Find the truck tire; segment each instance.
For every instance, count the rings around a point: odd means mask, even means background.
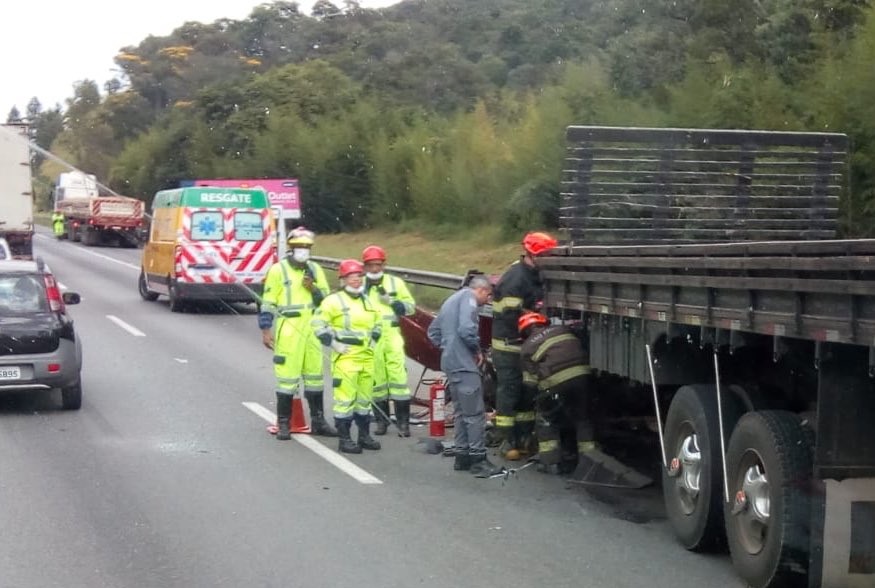
[[[667,516],[680,543],[687,549],[693,551],[713,551],[725,546],[725,533],[723,525],[723,486],[716,389],[714,385],[699,385],[682,386],[674,396],[666,417],[664,433],[666,456],[670,466],[675,459],[680,467],[675,476],[663,468],[663,493]],[[732,404],[732,410],[724,410],[725,431],[729,432],[737,420],[739,412],[732,402],[727,403],[724,396],[724,404]]]
[[[144,300],[149,301],[155,301],[159,296],[159,294],[155,292],[148,289],[148,283],[147,283],[144,269],[142,269],[138,280],[138,290],[140,295]]]
[[[73,385],[61,389],[62,408],[65,410],[78,410],[81,408],[82,400],[82,390],[81,379],[78,379]]]
[[[728,450],[728,473],[733,501],[725,507],[726,532],[733,565],[740,576],[753,588],[779,588],[804,585],[808,570],[810,533],[809,528],[810,506],[809,493],[812,470],[813,433],[802,426],[799,415],[784,411],[761,411],[747,414],[740,420],[731,437]]]

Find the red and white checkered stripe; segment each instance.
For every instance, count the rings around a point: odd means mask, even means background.
[[[258,283],[262,282],[271,264],[276,261],[276,252],[274,246],[274,235],[269,210],[253,209],[230,209],[190,208],[184,210],[182,233],[180,243],[176,250],[175,263],[177,280],[189,283]],[[191,241],[191,217],[193,212],[208,211],[222,212],[223,218],[225,239],[221,241]],[[261,215],[265,238],[260,241],[236,241],[234,231],[234,216],[235,212],[255,212]],[[215,266],[214,270],[203,271],[191,266]]]

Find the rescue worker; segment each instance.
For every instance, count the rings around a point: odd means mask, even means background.
[[[333,411],[339,438],[339,451],[345,453],[362,453],[362,449],[379,450],[382,445],[369,435],[374,369],[374,347],[381,337],[381,311],[370,303],[364,291],[364,269],[362,263],[354,259],[347,259],[340,263],[338,273],[343,285],[342,289],[327,296],[317,310],[312,320],[313,329],[321,343],[332,348],[331,370],[334,386],[334,402]],[[352,441],[350,430],[354,420],[358,430],[357,443]]]
[[[576,451],[576,466],[570,479],[581,484],[617,488],[641,488],[652,483],[652,479],[638,472],[602,451],[595,440],[594,428],[589,413],[589,402],[593,387],[588,353],[577,336],[565,325],[549,325],[546,317],[538,313],[528,312],[519,317],[518,328],[523,341],[520,354],[524,386],[536,395],[539,412],[537,423],[539,469],[549,473],[568,473],[575,460],[563,460],[562,439],[573,437],[571,456]]]
[[[389,400],[393,400],[398,430],[405,438],[410,436],[409,420],[411,395],[409,389],[404,342],[399,323],[400,317],[412,315],[415,311],[415,302],[404,280],[396,276],[384,274],[386,252],[379,246],[372,245],[365,248],[362,253],[362,260],[366,274],[366,294],[373,305],[382,314],[382,334],[375,350],[375,370],[373,396],[375,406],[379,409],[376,413],[376,435],[385,435],[389,425]]]
[[[449,297],[443,304],[428,328],[427,335],[432,344],[441,349],[441,370],[446,374],[449,393],[454,409],[454,471],[470,470],[475,476],[484,478],[500,473],[502,469],[489,461],[486,454],[485,435],[485,408],[479,366],[483,361],[479,335],[479,324],[478,309],[488,301],[492,293],[492,286],[484,276],[474,276],[466,286]]]
[[[311,428],[314,434],[331,437],[336,436],[336,431],[325,421],[323,403],[322,350],[312,330],[311,321],[314,311],[330,291],[323,267],[310,259],[310,250],[314,243],[314,233],[302,227],[291,230],[287,237],[288,249],[286,258],[274,264],[269,270],[265,278],[262,304],[258,319],[264,345],[274,351],[273,363],[277,386],[276,390],[278,425],[277,440],[289,440],[294,396],[303,388],[309,407],[311,418]]]
[[[534,310],[543,299],[543,287],[534,259],[556,247],[557,241],[546,233],[531,232],[526,234],[522,242],[524,253],[500,278],[494,290],[492,333],[492,360],[497,379],[496,418],[490,445],[500,444],[499,452],[505,459],[513,461],[519,460],[523,454],[532,454],[534,442],[534,399],[528,394],[524,394],[520,361],[520,340],[518,332],[518,320],[523,312]]]
[[[63,237],[65,231],[64,224],[64,215],[60,211],[56,210],[53,213],[51,218],[53,227],[53,232],[55,237],[59,239]]]
[[[576,452],[579,456],[596,449],[593,427],[587,413],[587,404],[591,388],[589,359],[580,339],[565,325],[549,325],[547,317],[537,312],[526,312],[518,320],[518,330],[523,341],[520,353],[523,385],[529,395],[535,398],[537,411],[536,428],[540,469],[553,473],[569,473],[570,469],[563,470],[562,433],[570,432],[576,442]]]

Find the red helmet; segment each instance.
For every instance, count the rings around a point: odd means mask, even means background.
[[[531,232],[526,234],[522,242],[524,248],[530,255],[537,256],[549,251],[558,245],[558,241],[548,234],[541,232]]]
[[[534,312],[524,312],[518,320],[518,330],[521,334],[528,328],[534,325],[545,325],[548,323],[548,319],[542,314]]]
[[[362,262],[367,263],[373,261],[379,261],[386,262],[386,253],[380,246],[372,245],[365,248],[362,253]]]
[[[340,262],[338,271],[339,277],[343,278],[351,274],[356,273],[362,274],[364,271],[363,265],[360,261],[353,259],[347,259]]]

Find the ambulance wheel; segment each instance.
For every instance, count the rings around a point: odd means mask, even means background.
[[[154,301],[158,299],[159,294],[155,292],[149,290],[144,271],[142,269],[138,281],[138,287],[139,293],[142,298],[147,301]]]
[[[809,528],[810,504],[807,486],[812,476],[814,434],[802,425],[802,419],[796,414],[784,411],[761,411],[746,414],[739,422],[731,436],[727,452],[727,465],[732,501],[725,506],[726,531],[733,565],[740,576],[753,588],[771,588],[802,585],[808,568],[810,532]]]
[[[184,301],[178,294],[176,290],[175,280],[170,280],[168,283],[168,291],[169,305],[171,312],[183,312]]]

